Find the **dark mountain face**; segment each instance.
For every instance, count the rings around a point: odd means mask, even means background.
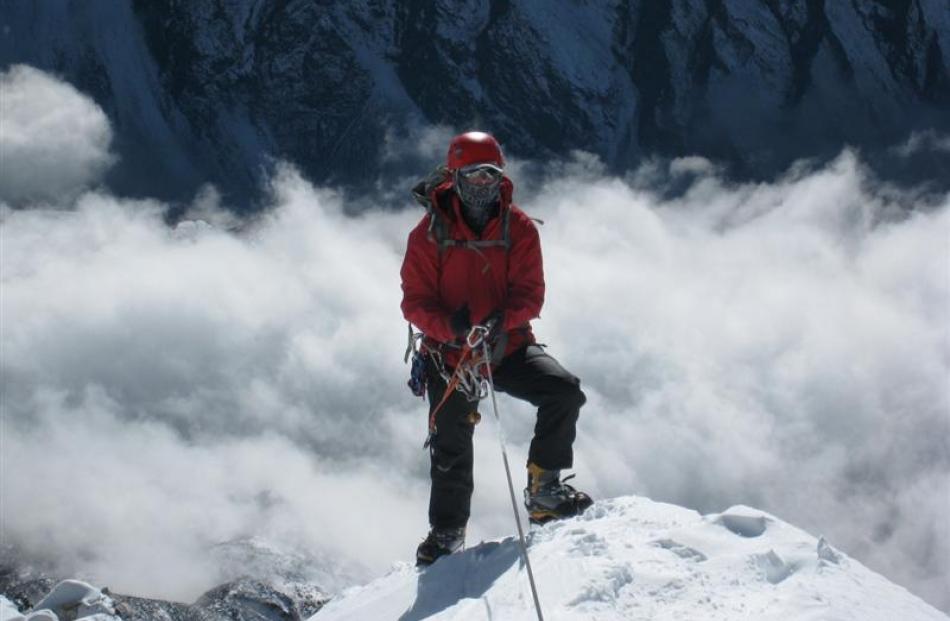
[[[309,0],[137,0],[130,4],[3,0],[0,66],[23,62],[60,75],[97,100],[113,121],[121,161],[109,181],[121,192],[187,201],[202,182],[216,183],[230,203],[252,208],[259,197],[259,183],[274,158],[294,161],[312,181],[361,188],[379,180],[422,171],[442,157],[443,145],[427,156],[407,147],[393,156],[394,145],[415,141],[421,128],[437,125],[456,130],[480,128],[496,133],[510,156],[541,161],[579,149],[597,154],[614,173],[631,169],[648,156],[703,155],[724,163],[737,178],[767,178],[783,171],[794,159],[835,155],[845,144],[857,146],[888,175],[914,182],[950,179],[950,152],[937,150],[896,159],[888,155],[914,131],[950,132],[950,13],[944,0],[614,0],[610,2],[475,0],[313,2]]]

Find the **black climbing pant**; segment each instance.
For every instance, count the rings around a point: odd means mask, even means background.
[[[580,380],[566,370],[540,346],[532,344],[511,353],[493,372],[494,385],[498,391],[529,402],[538,408],[534,434],[529,451],[529,461],[548,470],[571,468],[573,461],[572,447],[576,433],[576,421],[586,398],[580,387]],[[436,417],[436,432],[430,443],[430,460],[431,488],[429,510],[430,525],[434,527],[456,527],[466,525],[470,514],[470,503],[473,490],[473,451],[472,440],[479,402],[469,402],[459,391],[454,391]],[[429,404],[431,409],[441,401],[446,385],[430,360],[427,366]]]

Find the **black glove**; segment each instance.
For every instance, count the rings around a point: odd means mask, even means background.
[[[466,339],[472,327],[469,307],[466,303],[452,314],[449,319],[450,326],[455,337],[460,340]]]
[[[486,339],[491,343],[495,343],[500,335],[504,332],[504,311],[501,309],[497,309],[491,313],[480,323],[489,329]]]

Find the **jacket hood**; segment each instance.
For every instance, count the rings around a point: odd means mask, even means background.
[[[442,199],[446,194],[454,191],[455,184],[453,176],[450,172],[445,179],[431,190],[429,194],[429,198],[433,207],[445,215],[454,220],[456,216],[454,210],[447,212],[443,207]],[[506,176],[503,176],[500,185],[500,201],[501,210],[505,210],[509,208],[511,204],[514,190],[512,181]]]

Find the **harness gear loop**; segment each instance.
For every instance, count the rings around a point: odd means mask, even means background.
[[[404,356],[404,363],[408,362],[412,354],[418,353],[420,349],[419,345],[424,337],[424,334],[420,332],[416,334],[413,330],[412,323],[407,323],[408,331],[408,341],[406,350]]]
[[[472,327],[465,340],[460,358],[451,376],[446,379],[446,388],[440,401],[430,412],[428,432],[423,448],[428,448],[434,436],[437,432],[437,416],[454,391],[458,390],[471,402],[478,402],[488,396],[487,387],[484,383],[484,368],[489,367],[492,362],[486,339],[493,325],[491,321],[486,325],[477,325]],[[437,364],[441,367],[441,358]]]

